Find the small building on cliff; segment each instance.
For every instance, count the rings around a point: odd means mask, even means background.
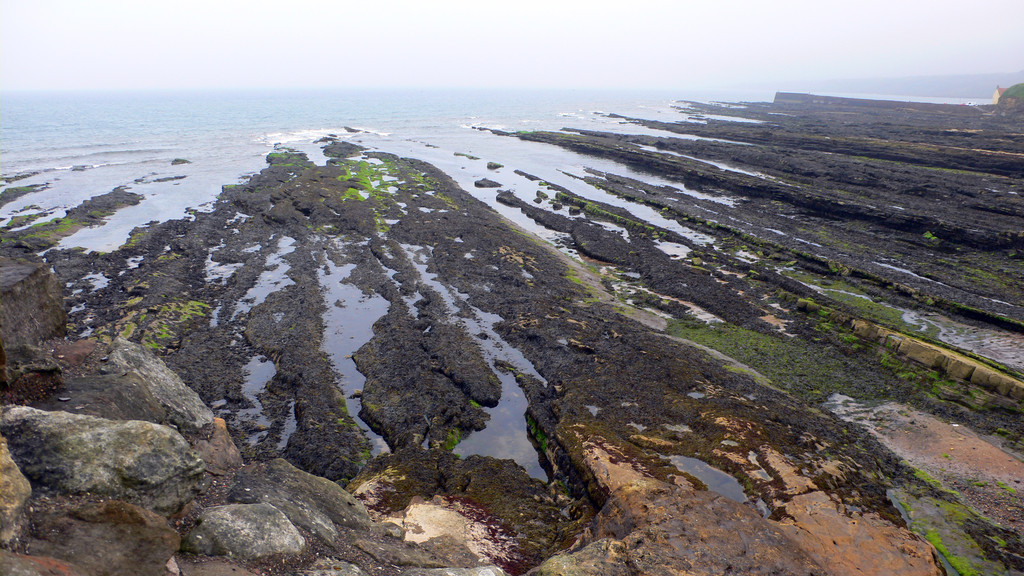
[[[999,103],[1000,98],[1007,89],[997,86],[997,87],[993,95],[993,99],[992,104],[995,105]]]

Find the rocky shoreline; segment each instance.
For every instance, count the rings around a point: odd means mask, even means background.
[[[708,115],[702,122],[631,121],[663,136],[570,131],[497,134],[566,148],[677,182],[677,189],[591,168],[573,189],[542,181],[523,167],[486,164],[499,204],[519,211],[557,238],[557,248],[521,230],[429,163],[363,149],[336,137],[324,139],[325,166],[284,147],[267,156],[267,167],[240,186],[227,186],[211,210],[135,230],[124,247],[105,254],[51,248],[40,266],[35,255],[69,231],[57,225],[3,233],[3,348],[0,565],[11,574],[697,574],[864,574],[1019,573],[1024,572],[1022,443],[1024,304],[1022,145],[1007,118],[977,110],[898,106],[889,108],[781,103],[733,106],[687,103],[684,110]],[[902,444],[885,426],[964,427],[971,450]],[[501,183],[515,178],[534,184],[528,196]],[[964,473],[976,450],[992,455]],[[77,213],[103,218],[102,209],[84,205]],[[119,190],[102,202],[130,202]],[[26,312],[49,311],[29,323]]]

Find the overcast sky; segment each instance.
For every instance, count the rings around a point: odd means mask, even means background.
[[[445,87],[632,88],[641,89],[726,88],[821,79],[1013,72],[1024,70],[1024,0],[813,0],[705,0],[700,2],[640,0],[539,1],[317,0],[155,0],[0,0],[0,90],[310,87]]]

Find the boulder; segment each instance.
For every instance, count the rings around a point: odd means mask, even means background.
[[[444,561],[437,558],[422,547],[407,542],[384,539],[385,540],[377,540],[369,538],[356,538],[353,543],[355,547],[367,554],[379,563],[388,565],[421,568],[440,568],[453,565],[451,561]]]
[[[139,420],[162,424],[167,418],[167,411],[155,398],[144,381],[135,373],[91,375],[75,378],[65,379],[64,384],[54,395],[40,402],[32,403],[33,407],[50,411],[60,410],[76,414],[93,416],[113,420]]]
[[[198,440],[195,445],[195,449],[206,464],[208,472],[218,475],[224,474],[228,471],[242,466],[243,462],[240,452],[234,443],[227,429],[224,419],[217,417],[214,421],[208,437]]]
[[[53,558],[37,556],[29,556],[11,553],[0,549],[0,573],[4,576],[85,576],[84,572],[76,566],[61,561]]]
[[[483,178],[474,182],[474,186],[478,188],[496,188],[501,187],[501,184],[487,178]]]
[[[31,494],[31,486],[10,456],[6,440],[0,435],[0,544],[9,543],[16,534],[20,521],[21,515]]]
[[[292,523],[316,535],[327,542],[333,542],[338,536],[337,526],[358,529],[368,528],[372,523],[364,505],[337,484],[326,479],[306,473],[282,459],[276,459],[267,463],[244,469],[238,473],[227,498],[231,502],[249,504],[260,502],[270,504],[285,514]]]
[[[575,553],[566,553],[555,555],[546,561],[534,571],[534,576],[589,576],[593,575],[610,576],[626,576],[634,573],[627,564],[628,555],[624,544],[612,539],[604,539],[591,543]]]
[[[109,576],[162,576],[166,574],[168,562],[179,548],[180,538],[177,532],[169,527],[165,518],[134,505],[120,501],[109,501],[101,503],[88,504],[69,512],[52,512],[35,516],[27,544],[34,553],[77,564],[87,573]]]
[[[5,349],[9,351],[23,345],[35,345],[44,340],[65,335],[66,328],[66,315],[60,283],[48,265],[5,258],[0,258],[0,330]]]
[[[277,554],[300,554],[306,549],[306,542],[297,529],[280,510],[269,504],[259,503],[255,504],[234,504],[209,508],[202,513],[195,528],[186,537],[182,546],[183,551],[199,554],[225,556],[245,560],[254,560]]]
[[[141,421],[116,421],[62,412],[48,412],[24,406],[9,406],[0,409],[0,433],[7,437],[13,459],[32,483],[65,493],[90,492],[136,503],[163,514],[176,514],[203,489],[204,464],[179,433],[168,427]]]
[[[122,338],[118,338],[114,341],[109,357],[111,365],[122,372],[138,374],[154,397],[167,411],[167,423],[177,426],[183,433],[192,434],[213,422],[213,414],[194,390],[190,388],[158,358],[149,350],[142,346]]]

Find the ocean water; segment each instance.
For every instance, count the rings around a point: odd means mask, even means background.
[[[215,200],[223,185],[236,183],[265,166],[265,155],[279,145],[305,150],[317,164],[325,161],[315,140],[331,133],[376,150],[421,158],[433,162],[471,190],[471,176],[484,176],[486,161],[497,161],[530,172],[559,171],[582,165],[584,159],[546,147],[497,136],[475,128],[483,127],[507,130],[555,130],[565,127],[643,133],[646,129],[606,117],[607,113],[666,120],[683,120],[686,116],[672,106],[679,100],[768,100],[772,93],[729,93],[482,91],[383,91],[114,93],[4,93],[0,110],[0,173],[6,179],[31,173],[31,177],[5,182],[0,188],[43,184],[46,188],[0,207],[0,226],[16,214],[45,213],[46,218],[58,217],[82,201],[120,186],[146,197],[141,204],[118,211],[104,226],[81,231],[63,241],[61,246],[107,251],[123,243],[134,226],[186,216],[188,209],[202,209]],[[477,155],[485,161],[479,166],[455,152]],[[189,164],[171,165],[175,158],[189,159]]]

